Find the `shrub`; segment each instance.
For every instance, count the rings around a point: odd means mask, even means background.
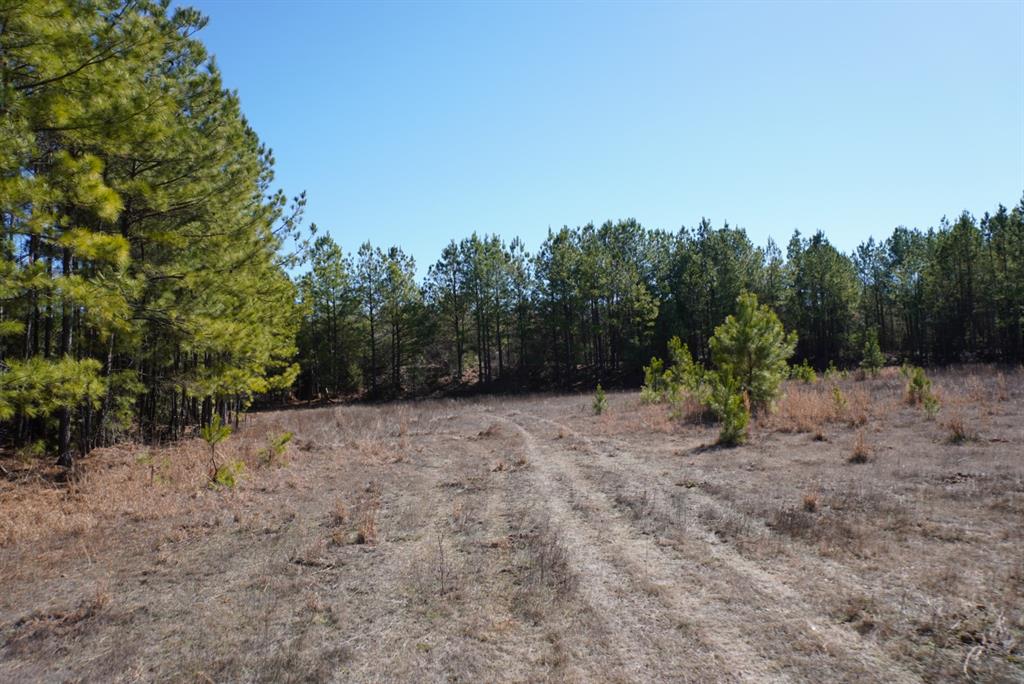
[[[848,402],[841,389],[838,385],[832,385],[831,391],[833,400],[833,405],[834,411],[837,417],[844,415],[848,407]]]
[[[593,410],[596,415],[600,415],[607,409],[607,401],[606,394],[599,382],[596,388],[593,404]]]
[[[204,441],[206,441],[210,448],[210,459],[211,463],[210,476],[212,482],[218,482],[218,475],[220,474],[221,468],[217,461],[216,452],[216,446],[228,437],[232,432],[231,427],[222,423],[219,415],[215,415],[209,424],[201,428],[200,435]]]
[[[935,418],[940,408],[940,402],[932,391],[932,385],[923,368],[911,366],[904,366],[901,370],[901,374],[907,379],[906,392],[906,400],[911,405],[921,405],[929,417]]]
[[[245,469],[245,464],[239,460],[231,460],[217,468],[212,479],[213,483],[220,486],[228,488],[234,488],[240,479]]]
[[[652,403],[668,401],[675,403],[681,400],[683,389],[697,396],[703,384],[704,369],[694,361],[687,346],[683,344],[678,336],[673,336],[668,343],[668,350],[671,366],[666,370],[663,361],[656,357],[652,358],[650,365],[644,367],[645,380],[641,392],[641,400]]]
[[[790,371],[789,375],[791,379],[800,381],[811,384],[817,381],[817,375],[813,367],[810,366],[806,359],[799,365],[790,366]]]
[[[726,372],[717,372],[711,375],[709,402],[711,408],[722,424],[719,435],[718,443],[724,445],[737,445],[746,441],[747,435],[747,428],[750,417],[749,401],[746,394],[742,391],[740,382]]]
[[[646,402],[655,403],[661,402],[665,399],[667,386],[664,368],[664,362],[660,359],[656,357],[652,357],[650,365],[644,367],[644,383],[641,389],[641,399]]]
[[[669,384],[681,387],[692,393],[697,393],[703,384],[704,378],[704,368],[699,364],[695,362],[686,344],[682,343],[678,336],[673,336],[668,343],[669,358],[673,364],[668,372],[668,378]]]
[[[837,382],[847,378],[848,373],[837,368],[834,361],[830,361],[824,375],[827,382]]]
[[[294,433],[286,431],[278,435],[271,437],[266,448],[261,451],[259,455],[262,462],[268,465],[272,465],[281,456],[286,452],[288,443],[294,438]]]
[[[759,305],[755,294],[745,293],[738,297],[736,314],[728,316],[725,322],[717,327],[709,342],[715,364],[719,370],[734,379],[738,384],[738,394],[745,394],[755,411],[769,408],[778,395],[781,382],[787,375],[787,360],[793,353],[796,343],[796,333],[786,334],[776,314],[766,305]]]
[[[880,349],[877,332],[873,327],[866,334],[862,355],[861,368],[873,377],[877,376],[879,372],[884,365],[885,359]]]

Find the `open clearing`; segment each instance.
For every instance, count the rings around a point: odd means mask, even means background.
[[[666,406],[641,404],[637,393],[610,394],[607,414],[593,416],[589,396],[489,398],[308,409],[254,415],[225,445],[225,455],[247,460],[246,476],[234,491],[215,491],[204,485],[205,446],[198,442],[148,451],[124,447],[94,453],[76,485],[58,485],[8,465],[1,510],[0,680],[372,681],[1022,681],[1024,665],[1024,375],[979,368],[934,375],[944,408],[934,420],[902,400],[903,383],[895,371],[873,381],[840,381],[845,404],[836,404],[828,384],[791,385],[778,413],[752,427],[750,444],[734,449],[713,449],[716,427],[672,418]],[[257,453],[268,437],[286,430],[296,432],[282,465],[260,467]]]

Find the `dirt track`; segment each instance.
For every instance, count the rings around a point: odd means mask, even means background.
[[[1021,398],[1012,401],[985,415],[983,438],[966,445],[947,444],[909,409],[887,406],[871,417],[873,461],[860,465],[845,463],[857,430],[831,423],[820,436],[759,428],[751,444],[735,450],[713,450],[714,428],[672,423],[662,407],[640,406],[635,395],[614,395],[608,416],[589,416],[588,397],[434,402],[378,408],[354,406],[258,416],[259,429],[293,428],[297,441],[286,468],[264,470],[233,493],[199,490],[194,507],[169,519],[128,519],[38,548],[23,543],[0,551],[9,594],[0,602],[0,680],[173,680],[628,681],[1018,681],[1024,678],[1021,612],[1024,574]],[[875,391],[880,403],[889,387],[881,382]]]

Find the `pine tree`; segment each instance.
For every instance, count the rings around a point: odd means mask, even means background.
[[[714,362],[719,372],[735,380],[738,391],[748,395],[752,408],[759,410],[767,409],[778,395],[780,384],[788,373],[787,360],[792,356],[797,340],[795,332],[786,333],[776,314],[767,305],[759,305],[756,295],[744,292],[737,300],[736,313],[727,317],[724,323],[716,327],[714,335],[709,342]]]

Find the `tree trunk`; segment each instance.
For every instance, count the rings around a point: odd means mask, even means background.
[[[71,450],[71,407],[66,406],[59,409],[59,428],[58,457],[57,464],[62,467],[71,468],[75,462]],[[60,343],[60,353],[63,358],[70,352],[72,340],[72,311],[66,299],[62,305],[62,327]],[[70,276],[72,271],[72,261],[70,249],[66,247],[63,251],[63,276]]]

